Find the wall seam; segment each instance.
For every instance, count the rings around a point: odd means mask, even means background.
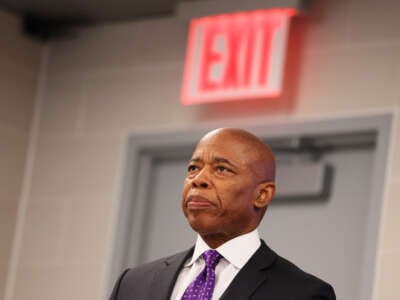
[[[5,296],[4,300],[10,300],[14,299],[14,295],[16,282],[24,231],[26,222],[27,211],[31,186],[35,158],[36,154],[37,144],[39,134],[42,105],[46,87],[47,79],[47,72],[49,52],[48,45],[44,45],[41,54],[40,68],[39,69],[37,87],[34,102],[34,108],[29,136],[29,138],[24,171],[16,218],[16,222],[9,263],[5,286]]]

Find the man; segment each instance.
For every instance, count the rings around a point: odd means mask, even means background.
[[[261,140],[244,130],[227,128],[210,131],[199,142],[188,165],[182,196],[182,209],[190,225],[198,234],[195,247],[187,251],[132,269],[126,270],[117,281],[110,299],[115,300],[147,299],[151,300],[162,299],[249,299],[288,300],[335,299],[334,291],[330,285],[315,277],[304,272],[271,250],[259,237],[257,228],[275,192],[275,160],[272,152]]]

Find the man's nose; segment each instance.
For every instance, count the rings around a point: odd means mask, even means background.
[[[193,178],[192,182],[192,186],[198,188],[208,188],[210,185],[209,176],[208,172],[206,168],[204,168]]]

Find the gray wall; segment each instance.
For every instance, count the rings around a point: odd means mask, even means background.
[[[39,43],[31,40],[23,35],[20,28],[21,20],[12,14],[0,11],[0,298],[3,299],[14,237],[18,205],[21,193],[31,123],[41,54],[41,47]]]

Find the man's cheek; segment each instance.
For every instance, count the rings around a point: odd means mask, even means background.
[[[189,185],[185,183],[182,190],[182,199],[184,200],[186,197],[189,190]]]

